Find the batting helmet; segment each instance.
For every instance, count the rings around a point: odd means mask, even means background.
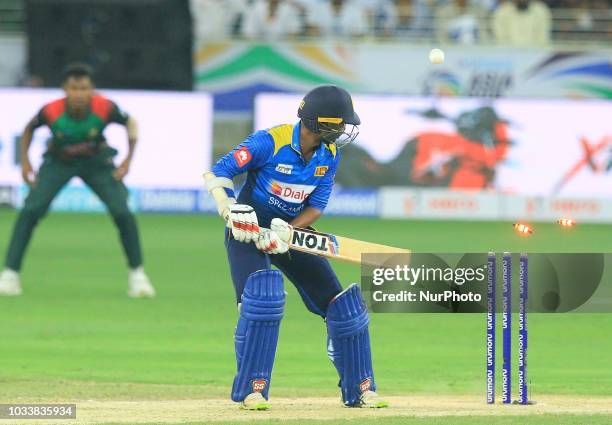
[[[298,111],[298,116],[305,127],[315,133],[321,135],[323,142],[327,144],[334,143],[339,147],[345,146],[356,138],[359,132],[357,127],[361,122],[359,116],[355,113],[351,96],[347,91],[339,87],[332,85],[325,85],[316,88],[307,93],[301,102]]]

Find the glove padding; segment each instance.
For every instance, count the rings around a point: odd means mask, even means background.
[[[283,220],[279,218],[275,218],[271,220],[270,230],[276,232],[280,239],[289,244],[291,237],[293,228],[290,224]]]
[[[263,230],[260,235],[259,239],[255,241],[256,247],[261,251],[268,254],[282,254],[287,252],[289,248],[288,243],[282,240],[276,232],[272,230]]]
[[[251,206],[243,204],[233,204],[228,207],[229,212],[228,219],[228,225],[231,227],[233,238],[238,241],[247,243],[259,240],[260,236],[260,229],[255,211]]]

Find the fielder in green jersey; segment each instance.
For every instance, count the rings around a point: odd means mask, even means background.
[[[137,224],[134,216],[128,207],[128,191],[122,180],[128,172],[137,140],[137,125],[135,120],[120,110],[116,104],[95,92],[91,70],[85,65],[75,64],[68,67],[64,74],[63,86],[66,96],[44,106],[40,111],[26,126],[21,141],[22,175],[30,190],[14,226],[5,261],[5,268],[0,275],[0,295],[21,295],[21,284],[19,276],[23,258],[34,229],[41,218],[46,214],[52,201],[63,187],[74,177],[79,177],[104,202],[118,229],[122,245],[129,264],[128,295],[132,297],[154,297],[155,291],[144,271]],[[112,160],[118,151],[106,144],[103,132],[109,123],[117,123],[125,126],[127,130],[129,149],[127,156],[117,167]],[[44,125],[48,126],[52,133],[52,139],[44,156],[44,160],[37,174],[32,168],[28,154],[34,131]]]

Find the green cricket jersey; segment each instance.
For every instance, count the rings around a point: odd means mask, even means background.
[[[103,132],[107,125],[114,122],[125,125],[128,119],[127,115],[119,109],[115,103],[100,95],[93,95],[91,101],[89,110],[84,117],[74,118],[68,112],[65,98],[57,100],[45,105],[30,123],[32,130],[46,124],[52,132],[52,140],[48,152],[64,159],[72,159],[91,156],[98,152],[100,146],[105,140]]]

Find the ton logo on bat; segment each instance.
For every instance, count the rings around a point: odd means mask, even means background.
[[[314,234],[312,233],[293,231],[292,242],[293,245],[305,247],[311,249],[315,249],[321,252],[329,252],[328,243],[328,239],[325,235]]]

